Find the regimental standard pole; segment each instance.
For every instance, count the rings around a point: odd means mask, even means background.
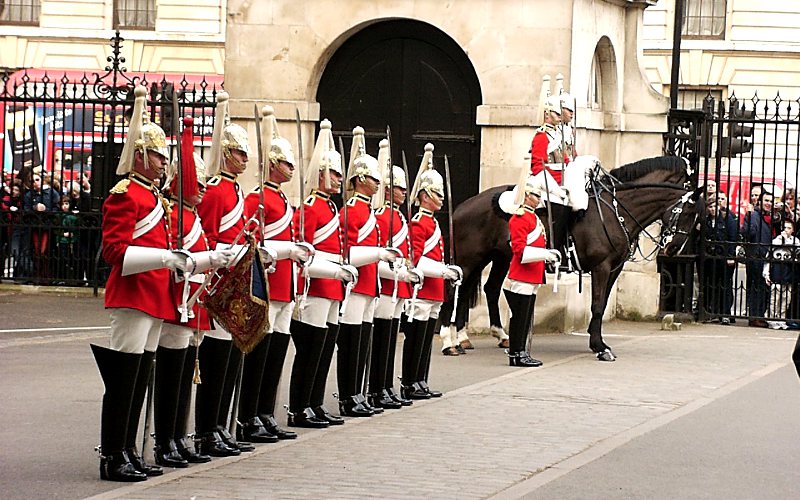
[[[678,92],[680,73],[681,43],[684,12],[684,0],[675,0],[675,7],[673,33],[672,61],[670,87],[670,105],[671,109],[677,109],[678,105]]]

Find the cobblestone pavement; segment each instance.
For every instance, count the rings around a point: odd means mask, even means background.
[[[729,389],[787,364],[795,336],[789,332],[691,325],[682,332],[659,332],[654,324],[626,324],[621,338],[611,339],[620,359],[614,363],[600,363],[590,354],[572,354],[537,369],[511,369],[502,375],[448,392],[444,397],[368,419],[352,420],[337,429],[304,432],[297,441],[259,447],[255,453],[219,460],[108,492],[100,497],[149,498],[476,498],[521,496],[532,479],[543,478],[596,448],[602,449],[641,428],[658,426],[660,421],[712,400]],[[586,338],[574,337],[575,345],[585,345]]]

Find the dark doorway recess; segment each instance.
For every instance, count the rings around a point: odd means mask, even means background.
[[[343,136],[347,154],[353,129],[357,124],[365,128],[368,153],[376,157],[380,139],[385,136],[386,126],[391,126],[393,163],[401,165],[401,151],[405,151],[412,183],[419,166],[426,142],[434,143],[435,167],[444,176],[444,154],[448,156],[453,182],[453,197],[456,204],[478,193],[480,168],[480,131],[476,123],[476,109],[481,103],[481,91],[476,73],[467,55],[455,41],[438,29],[423,22],[407,20],[393,20],[374,24],[356,33],[336,51],[324,70],[317,92],[322,117],[332,120],[334,137]]]

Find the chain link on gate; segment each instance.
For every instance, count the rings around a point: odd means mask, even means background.
[[[665,151],[687,157],[695,171],[698,185],[706,185],[706,213],[694,252],[678,257],[658,257],[661,276],[661,312],[695,313],[700,320],[729,322],[745,317],[754,325],[780,328],[800,326],[800,243],[793,225],[800,220],[796,199],[796,189],[800,181],[797,162],[800,155],[800,99],[786,99],[778,95],[765,99],[756,95],[743,100],[733,94],[725,99],[714,99],[710,93],[703,102],[702,110],[670,110],[669,131],[665,135]]]
[[[172,93],[177,90],[180,112],[194,117],[195,145],[202,154],[212,135],[216,94],[222,85],[222,76],[155,74],[128,72],[122,52],[123,39],[117,31],[110,40],[111,52],[103,72],[61,71],[30,69],[0,74],[0,114],[4,133],[0,139],[0,154],[3,166],[0,230],[0,279],[46,285],[103,286],[107,269],[99,255],[100,250],[103,200],[118,179],[115,173],[133,100],[134,85],[145,85],[149,92],[148,111],[152,120],[164,128],[170,145],[176,144],[172,124]]]

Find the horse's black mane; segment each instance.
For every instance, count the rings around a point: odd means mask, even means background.
[[[608,173],[621,182],[627,182],[634,181],[650,173],[657,171],[667,171],[686,175],[686,164],[682,158],[674,156],[657,157],[644,159],[613,169]]]

